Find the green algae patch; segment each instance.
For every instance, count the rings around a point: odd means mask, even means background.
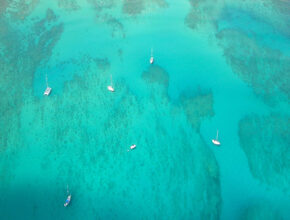
[[[289,129],[290,119],[288,116],[273,114],[271,115],[262,117],[260,116],[249,116],[241,120],[239,124],[239,137],[241,146],[247,157],[250,169],[254,177],[267,184],[273,186],[283,189],[286,193],[290,194],[290,162],[289,158],[290,152],[289,148],[290,138],[290,133]]]
[[[194,130],[199,131],[202,120],[209,118],[214,116],[213,105],[213,97],[212,93],[199,93],[201,94],[192,97],[184,96],[180,96],[181,103],[189,122],[194,129]]]

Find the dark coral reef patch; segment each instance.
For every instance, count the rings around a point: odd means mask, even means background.
[[[183,95],[180,98],[180,100],[181,104],[190,123],[194,130],[195,129],[198,133],[199,131],[202,120],[209,118],[214,116],[213,105],[213,96],[212,92],[203,92],[199,91],[199,92],[192,95],[193,96]]]
[[[254,91],[257,95],[262,96],[267,103],[275,101],[279,98],[290,98],[290,83],[289,85],[290,77],[289,73],[290,71],[290,58],[280,53],[279,51],[260,46],[252,39],[247,36],[247,35],[232,29],[224,30],[218,33],[217,37],[224,50],[224,54],[228,62],[231,66],[234,72],[253,88]]]
[[[290,162],[289,158],[290,152],[289,146],[290,142],[290,118],[283,115],[275,114],[270,114],[272,115],[260,117],[255,115],[246,117],[239,122],[239,137],[241,146],[247,156],[250,169],[253,175],[262,182],[282,189],[290,195]]]

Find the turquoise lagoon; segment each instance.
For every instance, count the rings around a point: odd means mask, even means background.
[[[235,1],[227,0],[211,1],[177,0],[57,0],[53,1],[35,0],[26,1],[2,0],[0,7],[0,147],[0,219],[290,219],[289,99],[290,93],[289,2],[280,0]],[[73,197],[69,208],[62,207],[67,195],[67,184]],[[52,92],[50,96],[44,97],[46,73]],[[217,128],[222,146],[212,146],[211,139],[215,137]],[[107,89],[111,74],[116,92],[111,94]],[[154,52],[155,64],[149,65],[151,47]],[[127,152],[131,144],[137,144],[136,150]]]

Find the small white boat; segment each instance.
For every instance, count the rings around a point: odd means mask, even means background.
[[[49,87],[47,87],[44,93],[44,95],[50,96],[49,95],[52,89]]]
[[[111,76],[111,83],[107,88],[109,91],[114,92],[114,90],[112,80],[112,74]]]
[[[111,86],[109,86],[107,87],[109,91],[114,92],[114,88]]]
[[[69,204],[71,200],[71,195],[68,195],[68,196],[64,204],[64,207],[67,207]]]
[[[69,188],[67,184],[67,192],[68,196],[64,204],[64,207],[67,207],[69,204],[71,200],[71,194],[69,192]]]
[[[218,131],[217,129],[217,134],[216,139],[212,139],[212,143],[215,145],[219,146],[220,144],[220,142],[218,140]]]
[[[154,63],[153,50],[152,48],[151,50],[151,55],[150,60],[150,64],[153,64]]]
[[[129,150],[128,151],[132,150],[136,148],[136,147],[135,143],[134,145],[131,145]]]
[[[48,85],[47,73],[46,75],[46,83],[47,87],[44,93],[44,95],[45,95],[49,96],[51,92],[52,88],[51,89]]]
[[[134,145],[131,145],[130,148],[132,150],[136,148],[136,147],[135,143]]]

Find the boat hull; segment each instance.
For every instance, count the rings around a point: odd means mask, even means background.
[[[107,89],[112,92],[114,92],[114,88],[112,86],[108,86]]]
[[[136,145],[131,145],[133,146],[130,146],[131,151],[132,150],[136,148]]]
[[[49,87],[47,87],[44,93],[44,95],[48,96],[49,95],[50,95],[52,89]]]
[[[212,142],[213,144],[219,146],[220,144],[221,143],[217,140],[214,140],[213,138]]]
[[[64,207],[67,207],[69,204],[71,200],[71,196],[70,194],[67,198],[67,199],[64,204]]]

